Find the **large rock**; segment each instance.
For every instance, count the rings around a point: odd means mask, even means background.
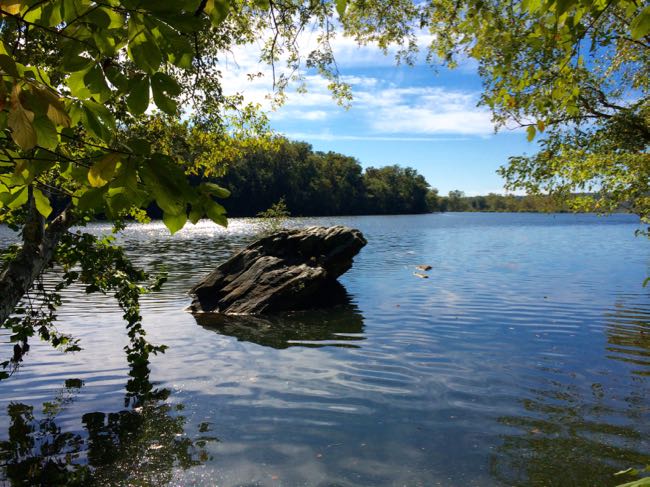
[[[353,258],[367,242],[361,233],[357,230],[342,226],[316,227],[282,231],[258,240],[223,263],[189,292],[195,296],[189,310],[193,312],[214,312],[234,314],[256,314],[324,306],[340,297],[341,288],[336,279],[351,267]]]

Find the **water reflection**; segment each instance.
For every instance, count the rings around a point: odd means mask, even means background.
[[[626,362],[633,366],[632,374],[643,376],[650,376],[650,318],[641,307],[628,307],[618,302],[614,312],[610,314],[610,322],[607,327],[607,335],[608,345],[606,349],[609,358]]]
[[[608,358],[629,364],[628,374],[611,375],[607,370],[596,371],[600,382],[592,382],[570,370],[551,370],[541,367],[539,372],[547,377],[537,382],[538,387],[528,389],[529,397],[520,401],[522,407],[520,415],[499,417],[498,422],[514,431],[509,434],[500,435],[502,442],[490,460],[491,473],[500,481],[508,485],[570,486],[585,485],[614,486],[636,479],[630,475],[614,476],[616,472],[632,467],[643,467],[650,464],[650,436],[647,428],[640,428],[640,424],[646,424],[650,411],[647,404],[648,390],[646,379],[650,374],[650,314],[642,309],[618,303],[614,312],[607,313],[606,331]],[[626,395],[620,395],[621,385],[628,391]]]
[[[364,327],[364,319],[357,307],[352,304],[344,304],[325,310],[313,310],[264,316],[242,315],[225,315],[214,313],[195,314],[194,316],[198,324],[205,328],[224,335],[235,337],[239,340],[277,349],[285,349],[292,346],[315,347],[333,346],[338,347],[359,348],[358,342],[365,339],[363,335]]]
[[[648,446],[635,423],[619,424],[621,411],[614,411],[597,398],[604,391],[597,384],[593,385],[593,396],[589,397],[573,386],[556,382],[547,389],[533,391],[536,397],[521,402],[526,415],[516,416],[505,416],[498,419],[501,424],[512,428],[517,432],[501,436],[502,442],[491,460],[491,472],[498,480],[508,485],[572,486],[583,485],[617,485],[633,478],[614,477],[614,473],[633,465],[644,465],[650,462],[650,455],[642,453]]]
[[[65,431],[61,425],[65,420],[62,414],[75,399],[84,384],[79,380],[68,380],[54,400],[43,404],[41,416],[31,405],[13,402],[7,406],[7,414],[10,420],[6,440],[0,442],[0,484],[5,485],[163,485],[170,482],[176,468],[185,469],[199,465],[210,459],[205,447],[208,442],[218,440],[208,434],[209,426],[205,424],[199,431],[207,434],[194,439],[187,436],[184,430],[186,418],[179,414],[182,405],[172,406],[167,402],[169,390],[148,387],[148,394],[136,396],[131,391],[124,400],[135,406],[118,412],[93,412],[84,414],[81,419],[83,431]],[[142,379],[139,385],[149,381]]]

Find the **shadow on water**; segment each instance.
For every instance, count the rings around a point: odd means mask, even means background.
[[[310,347],[322,347],[331,346],[338,347],[359,348],[359,342],[364,340],[364,317],[353,303],[337,305],[328,309],[309,310],[265,316],[255,315],[226,315],[215,313],[194,314],[198,324],[207,329],[223,335],[234,337],[239,340],[277,349],[284,349],[295,346]]]
[[[628,373],[607,377],[608,373],[603,373],[603,382],[588,382],[572,373],[544,379],[543,386],[529,389],[530,397],[520,401],[523,414],[516,416],[501,416],[498,423],[513,429],[516,433],[500,435],[502,442],[490,459],[490,469],[493,476],[505,485],[522,486],[580,486],[584,485],[615,486],[637,479],[628,475],[614,476],[616,472],[632,467],[643,467],[650,464],[650,429],[639,429],[639,424],[649,424],[648,389],[647,378],[650,374],[650,315],[646,310],[617,306],[615,312],[607,315],[606,331],[608,358],[630,364]],[[622,397],[616,384],[623,382],[629,386],[629,392]]]
[[[184,433],[186,418],[178,414],[183,405],[173,406],[167,403],[170,390],[149,388],[148,377],[133,378],[147,390],[146,394],[127,393],[125,403],[131,406],[119,412],[92,412],[84,414],[81,419],[83,431],[64,431],[61,425],[66,420],[61,417],[83,387],[82,380],[67,380],[54,400],[43,404],[41,416],[32,406],[13,402],[6,407],[10,423],[5,440],[0,441],[0,484],[13,486],[24,485],[165,485],[171,481],[176,468],[185,469],[199,465],[211,459],[204,447],[208,443],[219,439],[207,435],[192,439]],[[199,431],[208,433],[208,425],[200,425]]]

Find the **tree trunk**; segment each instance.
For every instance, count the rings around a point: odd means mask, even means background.
[[[74,221],[68,209],[64,210],[45,227],[45,220],[36,209],[32,198],[30,198],[28,220],[22,229],[23,245],[16,258],[11,261],[0,277],[0,326],[5,322],[23,297],[33,284],[36,278],[47,268],[50,263],[57,245],[64,234],[72,225]]]

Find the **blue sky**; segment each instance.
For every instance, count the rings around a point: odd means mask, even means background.
[[[504,192],[502,179],[494,172],[499,166],[506,164],[509,156],[535,152],[535,144],[527,142],[524,130],[502,129],[495,135],[489,112],[477,104],[481,91],[481,81],[473,64],[467,63],[454,70],[439,67],[435,70],[422,59],[413,67],[395,65],[392,53],[386,56],[373,46],[359,48],[349,39],[339,38],[332,44],[342,78],[351,84],[354,98],[351,108],[346,110],[335,103],[327,89],[327,81],[313,73],[303,72],[308,92],[299,94],[294,88],[289,89],[286,103],[275,110],[267,96],[272,90],[272,77],[269,68],[258,62],[259,52],[253,46],[237,50],[225,61],[224,80],[225,90],[241,92],[248,100],[260,103],[268,112],[273,129],[291,139],[309,142],[316,150],[340,152],[357,158],[364,167],[394,164],[414,167],[443,194],[455,189],[463,190],[469,195]],[[245,73],[262,72],[264,76],[242,83]]]

